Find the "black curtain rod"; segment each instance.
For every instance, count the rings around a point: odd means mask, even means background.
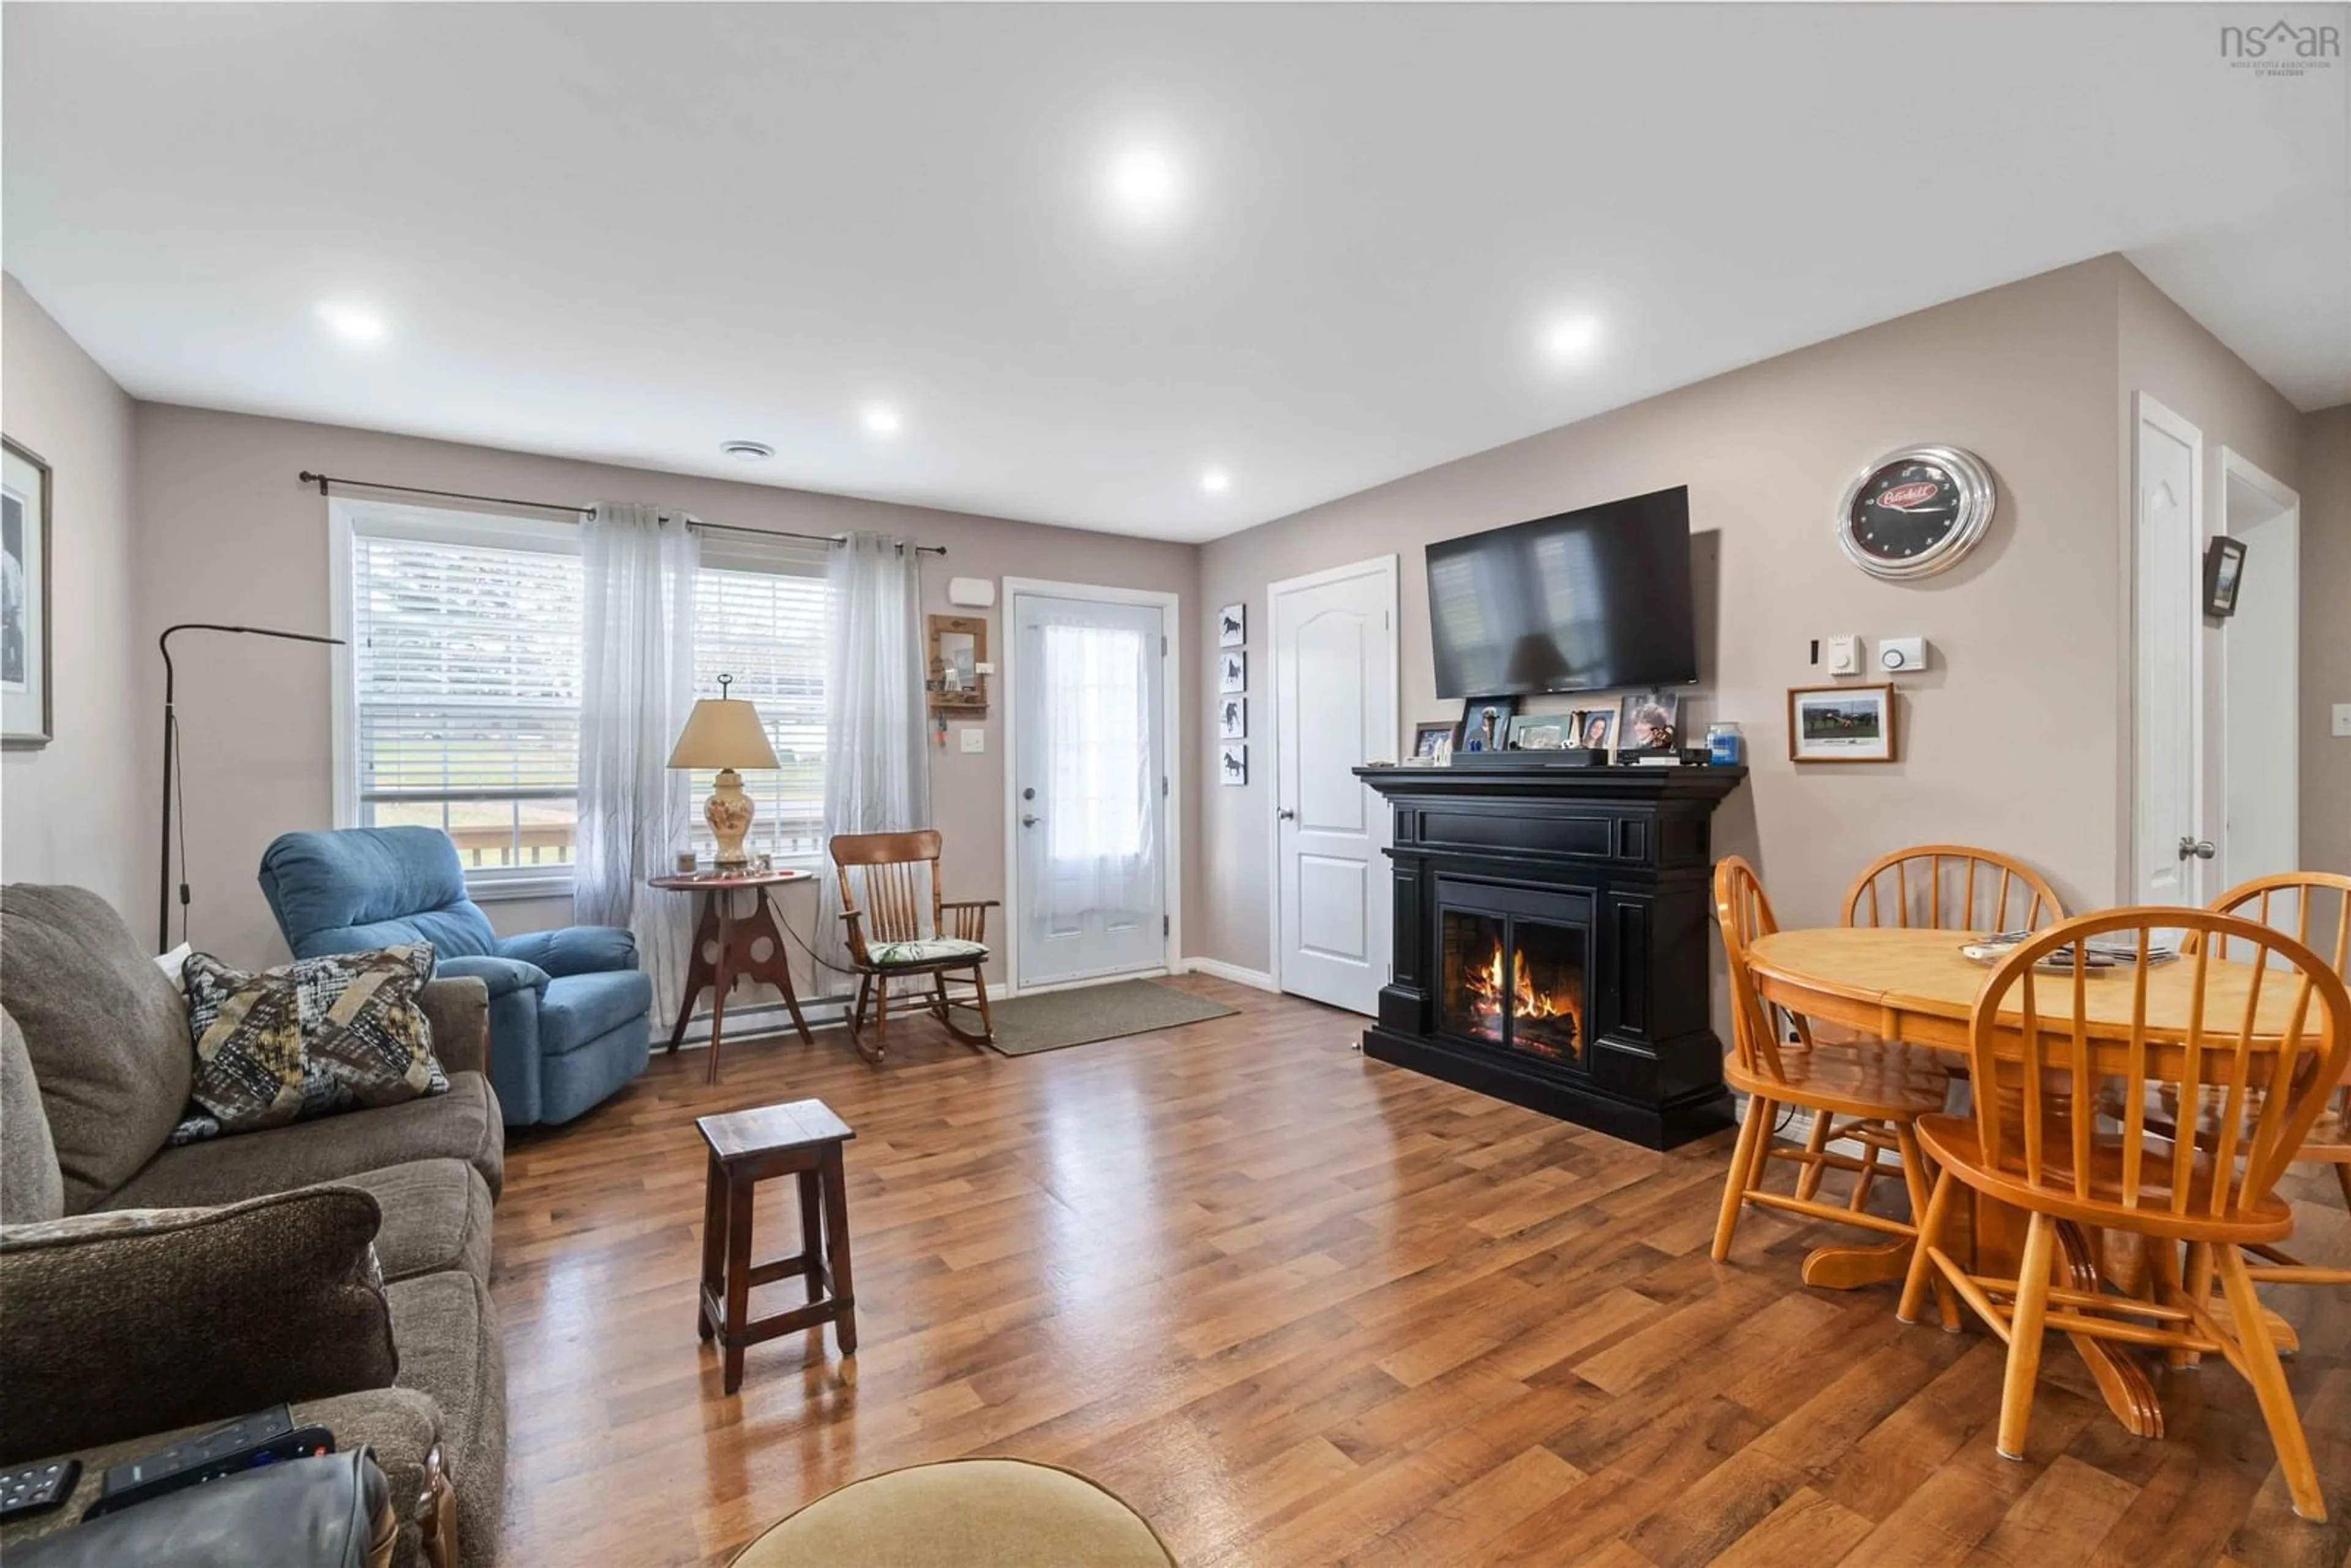
[[[428,497],[569,514],[575,520],[594,511],[594,507],[566,503],[550,503],[339,477],[305,470],[298,475],[300,483],[316,486],[321,497],[327,496],[330,486]],[[836,547],[846,541],[842,538],[705,522],[696,519],[691,525],[700,529],[749,536],[800,539]],[[946,547],[914,546],[915,554],[946,555]]]

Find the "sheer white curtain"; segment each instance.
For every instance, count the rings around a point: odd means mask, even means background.
[[[1157,652],[1139,629],[1090,623],[1091,607],[1071,606],[1065,618],[1049,605],[1034,613],[1041,636],[1040,661],[1044,762],[1049,780],[1045,875],[1034,880],[1035,913],[1061,921],[1074,920],[1092,911],[1121,911],[1149,907],[1156,877],[1150,736],[1149,661]]]
[[[828,834],[907,831],[929,824],[929,804],[924,689],[925,658],[920,608],[918,558],[911,541],[862,533],[851,535],[831,558],[828,578],[831,599],[827,683],[828,724],[825,770],[825,827]],[[838,884],[828,860],[820,895],[818,952],[837,967],[847,964]]]
[[[575,915],[583,924],[627,926],[636,937],[641,964],[653,982],[655,1019],[673,1017],[682,993],[691,943],[689,898],[644,887],[643,879],[673,869],[674,852],[686,845],[692,808],[685,774],[664,766],[692,702],[692,634],[700,540],[683,516],[665,518],[652,507],[610,503],[597,506],[582,528],[585,608]]]

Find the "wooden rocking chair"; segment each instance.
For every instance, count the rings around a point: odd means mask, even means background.
[[[942,837],[933,829],[915,831],[835,836],[829,846],[838,876],[852,967],[859,977],[859,991],[847,1019],[852,1041],[870,1062],[884,1059],[892,980],[928,974],[933,993],[914,1005],[931,1013],[952,1036],[976,1047],[993,1044],[993,1030],[982,966],[989,955],[985,943],[986,912],[999,901],[943,901],[938,875]],[[972,1005],[980,1016],[981,1030],[974,1034],[953,1022],[951,1008]],[[973,988],[968,1004],[949,998],[949,980]],[[862,1030],[869,998],[875,1010],[871,1046]],[[924,921],[924,881],[927,881],[928,920]]]

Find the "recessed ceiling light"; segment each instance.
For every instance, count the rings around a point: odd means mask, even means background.
[[[896,409],[885,403],[872,402],[865,405],[861,413],[861,420],[865,429],[871,434],[882,436],[894,435],[900,432],[902,423],[900,415]]]
[[[1211,493],[1220,494],[1228,490],[1231,481],[1229,474],[1223,469],[1211,467],[1202,474],[1200,482],[1203,488]]]
[[[1115,204],[1129,218],[1146,223],[1159,220],[1174,210],[1182,193],[1182,174],[1173,157],[1158,146],[1140,145],[1126,149],[1114,159],[1109,172],[1109,191]]]
[[[386,331],[385,324],[379,315],[362,307],[345,303],[327,302],[318,307],[318,314],[341,337],[353,342],[373,342],[382,340]]]
[[[1546,329],[1543,338],[1544,348],[1554,357],[1564,360],[1578,359],[1591,352],[1598,342],[1601,331],[1600,321],[1592,315],[1574,315],[1557,319]]]
[[[773,456],[774,449],[766,444],[745,440],[724,442],[720,449],[724,455],[741,462],[750,463],[763,461]]]

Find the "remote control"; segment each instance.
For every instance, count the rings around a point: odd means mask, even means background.
[[[294,1429],[289,1408],[282,1405],[161,1451],[108,1469],[99,1496],[82,1515],[88,1521],[171,1492],[280,1461],[331,1453],[336,1450],[332,1434],[320,1426]]]
[[[78,1458],[68,1458],[0,1472],[0,1520],[42,1511],[58,1505],[68,1497],[78,1479],[82,1467]]]

